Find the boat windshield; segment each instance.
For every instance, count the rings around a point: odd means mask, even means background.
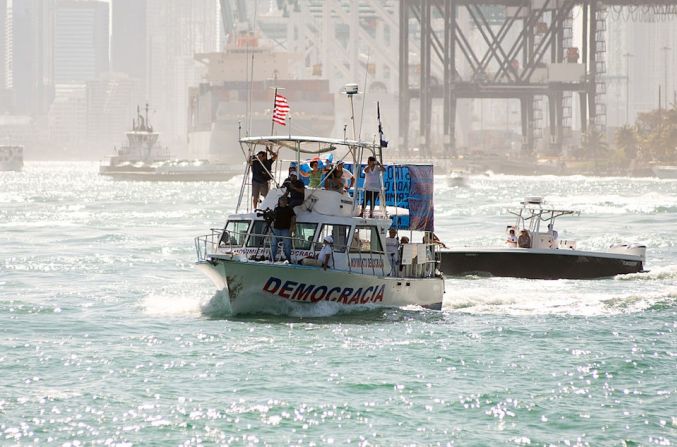
[[[320,247],[325,236],[332,236],[333,240],[334,252],[344,253],[346,249],[348,238],[348,234],[351,227],[347,225],[331,224],[323,224],[320,231],[320,235],[318,239]]]
[[[296,233],[294,241],[295,247],[297,249],[306,250],[310,250],[312,246],[317,228],[317,224],[313,223],[298,223],[297,221],[295,228],[295,233]]]
[[[266,235],[270,233],[269,225],[264,221],[254,221],[249,238],[247,242],[247,247],[263,247],[265,244]]]
[[[221,243],[239,247],[243,245],[245,240],[250,223],[250,220],[232,220],[227,223],[226,227],[221,239]]]
[[[383,251],[377,228],[374,226],[357,226],[353,234],[353,238],[351,241],[350,252],[359,252],[382,253]]]

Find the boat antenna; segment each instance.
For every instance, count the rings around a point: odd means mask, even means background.
[[[370,49],[368,49],[366,66],[364,76],[364,93],[362,101],[360,124],[358,134],[358,139],[361,139],[361,132],[364,116],[364,109],[366,101],[367,89],[367,78],[369,66],[370,56]]]
[[[353,96],[359,93],[358,85],[354,83],[349,83],[351,84],[346,84],[345,88],[345,92],[348,97],[350,101],[351,109],[351,116],[350,118],[352,123],[353,131],[353,140],[356,140],[356,131],[354,111],[354,107]]]
[[[250,71],[251,71],[249,87],[248,98],[248,111],[249,115],[248,120],[248,135],[251,135],[252,127],[252,98],[253,92],[254,66],[254,62],[255,54],[252,50],[251,58]]]

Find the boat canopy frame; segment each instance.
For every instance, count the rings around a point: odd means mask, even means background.
[[[518,209],[508,209],[507,212],[517,217],[515,228],[527,228],[530,232],[535,233],[540,232],[540,226],[541,222],[548,222],[553,224],[557,218],[568,215],[580,215],[580,211],[543,207],[543,203],[523,203],[522,207]]]
[[[301,154],[317,156],[337,151],[341,148],[345,148],[346,152],[340,159],[334,160],[332,168],[326,174],[327,176],[332,174],[339,162],[343,161],[346,157],[351,156],[354,171],[359,166],[361,166],[365,151],[370,155],[376,157],[382,166],[383,162],[382,147],[378,143],[358,140],[299,135],[268,135],[270,136],[241,137],[239,141],[242,152],[246,159],[245,170],[237,206],[235,213],[239,213],[243,198],[247,195],[247,185],[251,186],[249,177],[251,167],[249,161],[253,159],[259,146],[263,146],[267,148],[277,147],[277,151],[273,151],[277,157],[281,149],[289,150],[295,153],[295,161],[299,167],[302,161]],[[268,173],[275,183],[277,188],[281,184],[275,179],[281,176],[281,163],[277,163],[276,174],[267,170],[265,166],[261,166]],[[360,173],[354,172],[355,186],[353,197],[353,212],[357,206],[360,190],[357,186],[357,177]],[[380,182],[380,196],[385,198],[383,176],[379,174]],[[379,204],[383,216],[388,218],[384,201]],[[246,210],[249,211],[249,200],[245,200]]]

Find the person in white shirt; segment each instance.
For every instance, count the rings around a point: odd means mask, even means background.
[[[508,235],[506,240],[506,244],[510,247],[517,247],[518,239],[515,233],[515,232],[514,228],[511,228]]]
[[[380,173],[386,169],[379,163],[375,157],[371,156],[368,159],[368,163],[364,170],[365,179],[364,182],[364,199],[362,205],[360,216],[363,216],[367,203],[370,203],[370,210],[369,217],[373,219],[373,210],[375,205],[375,201],[378,200],[381,187]]]
[[[547,229],[548,227],[548,234],[552,237],[553,241],[552,242],[551,248],[557,248],[558,244],[558,233],[555,229],[554,231],[554,227],[553,223],[549,223]]]
[[[390,261],[391,268],[389,276],[397,276],[397,272],[399,271],[399,248],[400,244],[397,235],[397,230],[392,227],[389,231],[389,235],[386,239],[386,251],[388,258]]]
[[[323,271],[327,269],[327,267],[334,268],[333,249],[333,239],[331,235],[326,235],[323,239],[324,244],[318,255],[318,259],[322,262]]]

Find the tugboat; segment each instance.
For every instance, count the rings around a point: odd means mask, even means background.
[[[240,165],[212,164],[205,160],[186,160],[172,159],[168,149],[157,144],[159,133],[154,131],[148,117],[149,105],[146,103],[145,116],[141,114],[139,107],[137,107],[137,118],[133,120],[131,130],[126,133],[128,143],[117,150],[115,154],[106,162],[100,165],[99,174],[120,180],[165,181],[227,181],[240,171]]]
[[[316,188],[306,188],[303,203],[293,208],[296,218],[291,238],[272,237],[269,231],[276,207],[285,192],[285,187],[276,187],[270,191],[258,209],[235,213],[229,216],[224,228],[196,238],[197,267],[208,276],[219,290],[227,289],[232,313],[283,313],[291,308],[291,303],[306,307],[330,303],[342,307],[376,306],[395,307],[414,305],[436,309],[441,308],[444,290],[444,280],[436,269],[437,264],[434,244],[412,243],[403,245],[399,258],[403,260],[395,266],[386,250],[386,233],[393,223],[382,202],[372,217],[361,217],[357,200],[348,193]],[[302,153],[316,157],[331,152],[341,158],[352,157],[353,166],[361,166],[362,155],[381,158],[380,145],[360,141],[299,136],[244,137],[239,141],[247,147],[250,158],[262,148],[293,153],[298,164]],[[292,241],[291,259],[271,258],[276,244],[287,239]],[[331,247],[331,267],[325,269],[317,255],[328,243]],[[246,171],[238,204],[243,200],[249,207],[248,176]],[[364,191],[358,186],[352,194],[357,198]]]
[[[12,146],[4,145],[0,147],[0,171],[21,171],[23,168],[23,146]]]
[[[646,259],[646,246],[638,244],[620,244],[611,246],[607,252],[584,251],[576,249],[576,240],[559,240],[558,233],[554,228],[555,220],[563,216],[581,214],[577,211],[557,209],[546,207],[541,197],[527,197],[522,203],[522,208],[508,211],[516,217],[516,223],[506,228],[506,246],[502,248],[470,248],[444,249],[440,251],[442,273],[449,276],[482,275],[536,279],[591,279],[633,273],[643,272],[643,266]],[[542,232],[541,223],[547,223],[547,230]]]

